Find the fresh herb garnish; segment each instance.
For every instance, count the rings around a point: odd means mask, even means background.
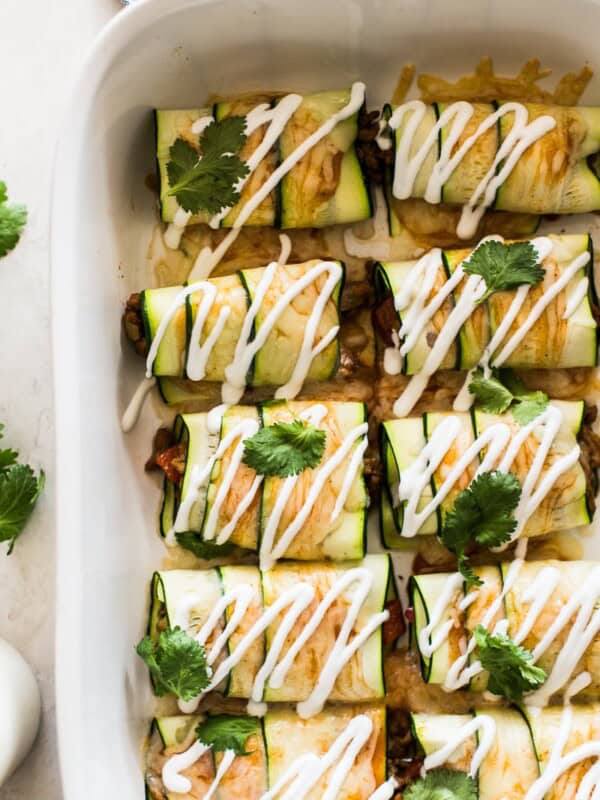
[[[536,251],[531,242],[515,242],[506,244],[495,240],[488,240],[479,245],[463,263],[463,268],[466,273],[472,275],[480,275],[485,280],[486,290],[478,302],[483,303],[494,292],[512,289],[525,284],[536,285],[543,279],[545,272],[544,268],[539,264]]]
[[[37,500],[45,485],[45,475],[42,470],[37,477],[29,465],[17,463],[18,452],[11,449],[0,449],[0,542],[8,542],[8,555],[12,552],[16,540],[23,530],[36,505]],[[0,423],[0,439],[2,439],[4,426]]]
[[[478,791],[476,781],[465,772],[442,768],[437,768],[429,771],[408,787],[402,794],[403,800],[478,800]]]
[[[485,412],[497,414],[504,413],[510,406],[512,415],[520,425],[526,425],[532,421],[547,408],[549,400],[547,395],[541,391],[529,391],[519,379],[506,369],[500,372],[494,371],[489,378],[484,377],[483,371],[476,372],[469,386],[469,391],[475,396],[478,406]]]
[[[210,684],[210,670],[208,666],[204,647],[178,627],[161,632],[155,642],[150,636],[144,637],[136,647],[136,651],[149,668],[153,678],[156,694],[160,696],[171,693],[185,701],[189,701],[201,694]]]
[[[308,424],[302,420],[297,419],[292,422],[280,422],[261,428],[253,437],[246,439],[243,459],[244,463],[262,475],[284,477],[298,474],[308,468],[315,468],[320,462],[325,451],[326,435],[325,431]]]
[[[27,221],[27,210],[25,206],[20,204],[8,204],[8,196],[6,182],[0,181],[0,258],[8,254],[17,244]]]
[[[221,544],[211,541],[203,541],[198,534],[191,532],[184,532],[176,533],[176,540],[181,547],[188,550],[201,559],[210,560],[229,555],[234,549],[234,544],[227,542]]]
[[[482,625],[478,625],[473,632],[478,649],[478,657],[483,668],[489,673],[488,690],[494,694],[502,696],[513,702],[519,702],[523,698],[523,693],[535,689],[544,683],[547,677],[545,670],[533,664],[533,654],[528,650],[516,644],[510,637],[500,634],[491,634]]]
[[[499,546],[509,541],[517,523],[513,513],[519,502],[521,494],[521,487],[516,475],[494,471],[481,473],[466,489],[459,493],[452,508],[445,516],[441,537],[443,544],[457,556],[459,572],[464,576],[468,586],[481,584],[480,580],[469,567],[465,550],[470,543],[476,543],[488,548]]]
[[[170,148],[170,160],[167,165],[167,171],[170,188],[168,194],[174,195],[182,208],[191,213],[206,212],[213,215],[233,205],[239,200],[240,194],[237,188],[238,182],[248,174],[249,169],[246,163],[240,159],[239,154],[246,140],[246,118],[242,116],[232,116],[219,121],[213,121],[204,130],[199,141],[201,154],[187,141],[181,138],[177,139]]]
[[[222,714],[209,717],[197,727],[196,734],[199,740],[205,744],[212,746],[214,751],[223,752],[227,750],[232,750],[236,756],[247,756],[253,752],[246,750],[246,743],[249,737],[258,732],[258,724],[256,718]]]

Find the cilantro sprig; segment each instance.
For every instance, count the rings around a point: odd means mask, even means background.
[[[261,475],[284,477],[298,474],[308,468],[315,468],[320,463],[325,450],[326,432],[298,419],[291,422],[279,422],[262,428],[252,437],[245,440],[243,462]]]
[[[8,204],[8,195],[6,182],[0,181],[0,257],[6,256],[17,244],[23,231],[27,221],[27,210],[25,206],[20,204]]]
[[[178,626],[160,633],[156,640],[148,636],[144,637],[136,647],[136,651],[148,667],[152,675],[156,694],[160,696],[172,693],[184,701],[189,701],[200,695],[209,686],[211,675],[204,647]]]
[[[33,511],[45,484],[45,475],[42,469],[37,477],[29,465],[18,463],[18,452],[13,449],[0,449],[0,542],[8,542],[8,554],[12,553],[16,540],[23,530]],[[0,440],[3,436],[4,426],[0,423]]]
[[[205,212],[211,215],[217,214],[224,209],[234,205],[239,200],[240,194],[237,188],[238,182],[248,174],[249,169],[246,163],[240,159],[239,154],[246,140],[245,128],[247,119],[242,116],[232,116],[222,120],[211,122],[204,130],[199,140],[200,154],[186,139],[178,138],[170,148],[170,159],[167,165],[167,171],[170,188],[168,194],[174,195],[182,208],[191,213]]]
[[[513,416],[520,425],[528,425],[548,407],[549,397],[543,391],[529,391],[519,379],[508,370],[501,371],[493,371],[490,377],[486,378],[481,370],[475,373],[468,389],[474,396],[478,405],[483,411],[496,414],[503,413],[510,408]]]
[[[441,534],[442,543],[457,556],[459,570],[464,577],[468,586],[481,584],[481,580],[476,576],[469,565],[466,550],[469,544],[476,543],[488,548],[496,547],[508,542],[516,527],[517,523],[513,513],[518,505],[521,495],[521,486],[516,476],[512,473],[493,471],[480,474],[466,489],[459,493],[451,510],[446,514]]]
[[[472,275],[480,275],[485,281],[486,291],[478,302],[483,303],[494,292],[513,289],[525,284],[536,285],[544,278],[545,270],[539,263],[536,251],[531,242],[521,242],[505,243],[494,240],[488,240],[479,245],[463,263],[463,268],[466,273]]]
[[[175,534],[178,544],[183,548],[191,552],[200,559],[211,560],[230,555],[234,548],[234,544],[227,542],[221,544],[211,541],[203,541],[196,532],[180,532]]]
[[[465,772],[444,768],[430,770],[407,788],[403,793],[404,800],[477,800],[479,795],[476,781]]]
[[[256,718],[222,714],[208,717],[205,721],[199,724],[196,730],[196,735],[201,742],[212,747],[214,751],[223,752],[227,750],[232,750],[236,756],[247,756],[253,752],[246,749],[246,744],[249,737],[258,732],[258,723]]]
[[[501,634],[491,634],[482,625],[478,625],[473,632],[478,649],[478,657],[482,666],[489,674],[488,689],[491,693],[502,696],[513,702],[521,701],[525,692],[531,691],[542,685],[548,676],[545,670],[533,664],[533,654],[528,650],[516,644],[509,636]]]

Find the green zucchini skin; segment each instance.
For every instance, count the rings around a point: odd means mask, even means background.
[[[333,565],[323,563],[285,562],[266,572],[259,571],[257,567],[230,566],[203,570],[179,570],[160,572],[153,575],[148,630],[150,637],[156,640],[162,628],[174,626],[174,615],[181,597],[192,592],[199,597],[203,609],[211,609],[222,595],[226,584],[231,586],[251,580],[261,587],[262,595],[256,613],[270,606],[285,588],[303,581],[315,586],[328,585],[354,566],[363,566],[373,573],[373,586],[364,604],[357,630],[364,625],[367,617],[384,609],[392,591],[392,568],[389,554],[368,555],[362,561]],[[360,685],[353,688],[352,701],[374,701],[385,696],[382,631],[380,627],[360,648],[362,671]],[[268,628],[267,634],[257,638],[252,658],[247,655],[234,669],[229,679],[219,687],[219,691],[229,696],[248,699],[252,683],[266,651],[267,643],[274,636],[280,621],[280,618]],[[315,684],[314,665],[308,671],[300,664],[292,668],[283,687],[275,689],[266,685],[265,700],[271,702],[298,702],[306,699]],[[331,696],[332,701],[349,702],[349,698],[336,688]],[[327,613],[321,625],[327,627],[337,625],[334,619],[329,620]],[[227,624],[224,616],[222,624]]]
[[[433,632],[447,620],[456,620],[451,636],[428,658],[422,653],[418,644],[420,632],[430,623],[431,615],[452,575],[443,573],[416,575],[411,577],[409,585],[409,598],[414,615],[409,638],[410,646],[420,660],[421,674],[426,683],[441,685],[459,654],[459,641],[470,639],[474,630],[493,601],[501,596],[503,601],[496,619],[506,619],[508,636],[515,637],[529,610],[529,604],[520,598],[543,568],[550,567],[559,571],[560,577],[552,598],[545,609],[540,612],[523,646],[533,651],[558,614],[563,602],[567,602],[573,592],[589,578],[597,563],[580,561],[563,562],[546,560],[537,562],[525,562],[512,586],[507,585],[506,581],[511,562],[505,562],[495,565],[475,567],[475,573],[483,583],[482,593],[477,599],[477,603],[461,611],[458,606],[469,592],[464,583],[458,589]],[[593,663],[593,653],[599,644],[597,635],[586,651],[585,659],[590,668],[591,683],[584,693],[587,700],[600,698],[600,671]],[[537,662],[548,674],[552,671],[560,650],[560,646],[552,646]],[[472,677],[468,688],[473,692],[486,692],[489,676],[486,672],[481,672]],[[478,659],[477,650],[474,650],[469,661],[470,665]],[[565,630],[570,630],[571,622]]]
[[[319,228],[337,224],[357,222],[370,218],[373,212],[368,179],[359,160],[356,147],[360,111],[339,123],[324,140],[337,147],[340,160],[338,182],[334,192],[326,199],[313,206],[301,195],[299,180],[304,170],[296,164],[274,189],[274,215],[254,212],[245,226],[265,225],[286,228]],[[198,139],[190,130],[195,120],[212,112],[216,120],[221,120],[229,114],[230,106],[244,102],[242,97],[230,103],[216,103],[211,109],[173,110],[156,109],[154,113],[156,136],[156,152],[157,168],[160,185],[160,206],[162,220],[167,223],[172,222],[179,207],[176,198],[168,195],[169,187],[167,168],[170,147],[179,136],[191,142]],[[285,127],[276,145],[278,156],[274,168],[291,154],[294,129],[298,124],[298,117],[305,113],[317,117],[319,125],[348,102],[350,98],[350,89],[303,96],[302,103]],[[208,216],[200,214],[192,217],[189,224],[208,222]],[[221,222],[221,227],[231,227],[233,218],[231,212]],[[276,104],[278,97],[271,96],[270,105]]]
[[[544,330],[536,335],[534,327],[502,366],[524,369],[540,368],[545,369],[584,367],[596,366],[598,362],[600,334],[593,312],[595,293],[593,261],[593,247],[590,235],[550,235],[553,247],[549,258],[559,275],[576,256],[590,252],[590,262],[568,283],[571,288],[583,277],[588,277],[590,290],[576,311],[566,322],[563,331],[554,339],[547,339]],[[474,322],[474,315],[463,325],[453,345],[454,350],[449,352],[440,369],[470,369],[477,365],[485,348],[505,315],[508,293],[495,293],[475,312],[482,316],[480,330]],[[378,262],[375,271],[375,287],[380,303],[399,292],[416,262]],[[403,372],[412,376],[421,370],[432,346],[427,340],[428,332],[437,333],[430,322],[404,360]],[[443,250],[442,261],[447,279],[468,254],[469,250]],[[445,318],[458,300],[458,292],[454,291]],[[397,311],[398,331],[402,323],[402,313]]]
[[[223,435],[224,425],[229,431],[242,417],[255,416],[260,425],[273,424],[282,413],[292,419],[314,403],[304,402],[270,401],[253,406],[231,407],[223,417],[221,432],[217,437],[208,433],[206,414],[184,414],[176,417],[173,430],[176,443],[185,443],[188,448],[182,486],[177,486],[166,479],[163,484],[163,500],[159,520],[159,528],[162,538],[166,537],[173,527],[178,509],[195,466],[203,466],[215,452]],[[356,473],[350,494],[342,512],[335,525],[323,536],[317,534],[311,543],[309,534],[311,526],[308,521],[286,553],[286,557],[302,560],[327,559],[338,561],[361,559],[366,551],[366,532],[368,499],[363,462]],[[248,521],[237,526],[230,539],[233,544],[247,550],[259,550],[269,508],[273,505],[281,484],[281,479],[268,478],[263,481],[258,494],[258,507],[252,517],[252,528],[248,528]],[[329,402],[327,406],[329,424],[335,424],[343,437],[367,420],[365,403]],[[190,529],[202,540],[206,519],[219,486],[219,470],[216,463],[203,495],[191,511]],[[352,450],[343,464],[349,463]]]
[[[489,426],[504,419],[508,424],[515,425],[512,415],[486,415],[476,409],[470,413],[440,412],[440,414],[389,420],[383,423],[380,429],[380,451],[383,468],[383,483],[380,504],[380,529],[383,545],[393,550],[415,549],[415,539],[402,537],[403,517],[402,506],[397,504],[398,483],[401,479],[403,471],[412,465],[429,439],[431,433],[428,421],[439,416],[456,416],[461,419],[464,435],[472,440],[477,437]],[[539,515],[534,514],[528,522],[523,535],[536,536],[590,524],[592,517],[586,499],[586,479],[581,463],[577,462],[572,468],[573,483],[560,506],[557,502],[548,518],[544,520],[543,505]],[[585,407],[583,401],[550,401],[562,410],[564,421],[553,446],[557,454],[575,445],[583,424]],[[443,504],[436,515],[430,515],[416,536],[440,534],[444,512],[453,504],[453,500]],[[431,499],[435,491],[435,474],[430,492],[424,492],[419,507],[423,508]],[[522,481],[525,475],[518,475]]]

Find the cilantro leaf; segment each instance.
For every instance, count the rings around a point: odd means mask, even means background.
[[[160,633],[156,641],[148,636],[144,637],[136,647],[136,651],[149,668],[152,675],[156,694],[161,696],[171,693],[185,701],[189,701],[200,695],[210,684],[210,669],[207,665],[205,648],[178,626]]]
[[[476,543],[488,548],[502,545],[509,541],[517,523],[513,513],[519,502],[521,494],[521,486],[516,476],[512,473],[504,473],[494,471],[480,474],[466,489],[459,493],[452,508],[445,516],[441,537],[442,543],[457,556],[459,570],[464,576],[468,586],[481,583],[468,566],[465,550],[469,544]]]
[[[478,625],[473,632],[478,649],[478,657],[483,668],[489,673],[488,690],[494,694],[506,697],[509,701],[516,702],[522,700],[523,693],[534,689],[543,684],[547,677],[545,670],[533,664],[533,653],[518,645],[509,636],[489,633],[482,625]]]
[[[479,407],[484,411],[488,413],[499,414],[505,412],[511,404],[514,398],[512,393],[501,382],[498,378],[493,375],[488,378],[486,378],[481,370],[474,374],[468,388],[470,393],[474,396]]]
[[[243,462],[261,475],[284,477],[298,474],[308,468],[315,468],[320,462],[324,454],[326,438],[325,431],[308,424],[298,418],[292,422],[279,422],[262,428],[252,437],[245,440]]]
[[[532,422],[538,416],[545,411],[549,402],[548,396],[543,391],[535,391],[521,397],[517,398],[517,402],[511,410],[514,418],[522,427]]]
[[[205,128],[199,142],[201,150],[201,154],[188,142],[181,138],[177,139],[170,148],[170,159],[167,165],[167,171],[170,187],[168,194],[175,195],[180,206],[190,213],[206,212],[213,215],[235,204],[240,196],[237,186],[238,182],[248,174],[249,169],[246,163],[240,159],[239,153],[246,140],[245,128],[246,120],[241,116],[232,116],[218,122],[214,121]]]
[[[236,756],[245,756],[250,755],[252,751],[245,750],[247,739],[258,732],[258,723],[256,718],[222,714],[209,717],[197,727],[196,734],[199,740],[207,745],[211,745],[214,751],[223,752],[227,750],[232,750]]]
[[[220,545],[212,541],[203,541],[198,534],[190,531],[190,532],[175,533],[178,544],[191,552],[199,558],[206,560],[210,560],[228,555],[234,550],[234,546],[231,542],[226,542]]]
[[[7,204],[8,196],[6,184],[0,180],[0,257],[7,255],[17,244],[19,240],[27,221],[27,210],[25,206],[20,204]]]
[[[464,578],[467,588],[483,585],[483,581],[478,577],[470,565],[467,557],[463,550],[457,550],[457,569]]]
[[[8,555],[12,552],[16,540],[23,530],[36,505],[37,500],[45,485],[45,475],[42,470],[37,477],[29,465],[15,463],[16,453],[12,451],[0,451],[0,457],[5,465],[0,470],[0,542],[8,542]]]
[[[494,292],[512,289],[524,284],[535,285],[541,281],[545,274],[545,270],[538,262],[536,250],[531,242],[515,242],[506,244],[495,240],[488,240],[479,245],[463,263],[463,268],[466,273],[472,275],[480,275],[485,281],[486,291],[478,303],[482,303]]]
[[[499,372],[494,371],[489,378],[485,378],[482,371],[478,371],[469,385],[469,391],[475,396],[478,406],[485,412],[498,414],[503,413],[510,407],[514,419],[522,426],[528,424],[546,409],[549,401],[548,397],[543,391],[529,391],[519,379],[509,370],[503,370]]]
[[[18,452],[11,449],[0,449],[0,475],[9,467],[16,463],[18,456]],[[0,422],[0,439],[3,438],[4,425]],[[0,190],[1,192],[1,185]]]
[[[408,787],[403,793],[404,800],[477,800],[479,794],[476,781],[465,772],[444,768],[432,769]]]

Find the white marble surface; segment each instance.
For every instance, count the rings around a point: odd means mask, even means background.
[[[59,800],[62,796],[57,759],[54,705],[53,666],[54,634],[54,563],[53,478],[54,445],[48,285],[49,281],[48,234],[49,224],[49,198],[55,143],[72,82],[96,32],[120,9],[118,0],[1,0],[0,5],[0,180],[6,180],[12,198],[29,206],[30,217],[27,231],[17,249],[0,263],[0,421],[6,425],[6,442],[21,452],[22,457],[37,467],[43,465],[48,477],[47,489],[34,517],[9,559],[0,551],[0,636],[14,644],[31,663],[42,689],[44,708],[42,727],[31,755],[0,791],[0,800]]]

